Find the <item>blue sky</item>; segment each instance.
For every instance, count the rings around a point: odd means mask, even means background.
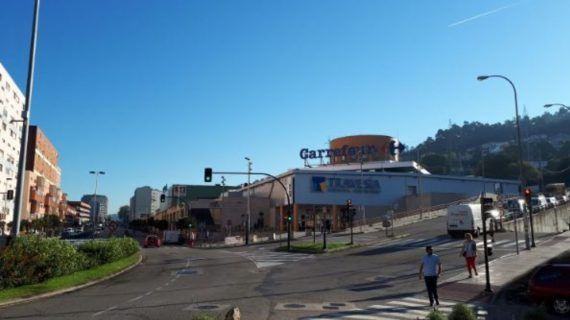
[[[255,169],[275,173],[303,165],[297,154],[302,147],[322,148],[330,138],[352,134],[386,134],[399,137],[405,144],[414,145],[452,122],[474,121],[497,122],[513,117],[513,97],[509,87],[501,80],[475,81],[477,74],[494,73],[509,75],[519,88],[521,108],[525,105],[530,116],[541,114],[544,102],[570,102],[568,86],[570,41],[570,0],[477,1],[363,0],[356,1],[256,0],[196,1],[184,0],[42,0],[32,123],[41,126],[59,150],[64,190],[74,199],[93,191],[93,179],[87,171],[96,169],[108,171],[100,182],[100,190],[110,197],[111,214],[127,202],[135,187],[149,185],[157,187],[173,183],[202,183],[203,167],[230,170],[246,170],[245,156],[252,157]],[[0,7],[0,60],[24,91],[33,0],[2,0]],[[228,183],[242,183],[243,178],[231,178]],[[457,25],[449,25],[480,16]]]

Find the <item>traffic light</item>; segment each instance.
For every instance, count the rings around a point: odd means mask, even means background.
[[[204,181],[207,182],[211,182],[212,180],[212,168],[205,168],[204,177]]]
[[[166,198],[165,194],[161,194],[160,198],[160,202],[163,203],[165,202]]]
[[[346,201],[346,207],[345,205],[346,211],[346,213],[349,214],[351,210],[352,205],[352,201],[350,199]]]
[[[293,221],[293,217],[290,215],[289,214],[286,218],[286,220],[289,224],[290,223]]]
[[[524,197],[527,205],[529,205],[531,204],[532,194],[532,190],[529,188],[525,188],[523,192],[524,193]]]
[[[488,198],[482,197],[481,200],[481,209],[483,214],[487,214],[486,213],[494,208],[493,205],[493,200],[492,198]]]
[[[8,190],[7,193],[6,197],[8,201],[9,200],[13,200],[14,198],[14,190]]]

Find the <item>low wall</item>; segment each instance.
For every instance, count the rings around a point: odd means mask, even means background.
[[[540,212],[533,215],[534,233],[559,233],[570,229],[570,203]],[[503,227],[507,230],[514,231],[514,221],[503,222]],[[517,219],[517,230],[524,230],[524,219]]]

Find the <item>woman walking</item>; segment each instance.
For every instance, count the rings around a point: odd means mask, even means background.
[[[472,269],[477,277],[478,273],[476,267],[477,249],[477,245],[470,233],[465,233],[465,239],[462,250],[460,255],[464,257],[466,261],[467,268],[469,273],[469,278],[472,278]]]

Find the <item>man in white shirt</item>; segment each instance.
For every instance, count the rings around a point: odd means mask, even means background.
[[[433,254],[433,250],[431,246],[426,246],[426,252],[427,254],[423,256],[419,272],[419,279],[424,278],[430,302],[430,306],[433,306],[434,304],[439,305],[439,302],[437,290],[437,281],[442,272],[442,265],[439,256]]]

